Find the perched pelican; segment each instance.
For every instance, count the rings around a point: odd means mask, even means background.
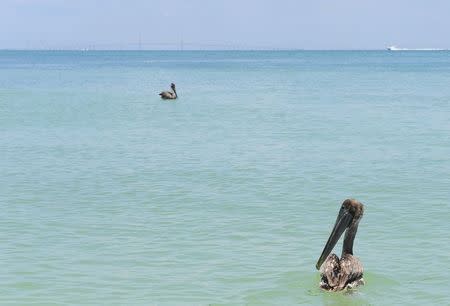
[[[175,85],[174,83],[171,83],[171,88],[173,91],[174,92],[168,91],[164,91],[159,94],[160,95],[162,99],[166,100],[167,99],[177,99],[177,95]]]
[[[341,207],[334,226],[328,240],[318,261],[316,267],[320,272],[321,277],[320,288],[331,291],[338,291],[346,289],[351,289],[364,284],[363,275],[363,267],[359,259],[353,255],[353,244],[359,222],[363,215],[364,207],[361,203],[353,199],[346,199],[343,203]],[[341,236],[346,229],[341,258],[334,254],[329,255]]]

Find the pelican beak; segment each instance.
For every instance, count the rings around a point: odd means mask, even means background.
[[[352,220],[352,216],[344,207],[340,210],[334,226],[326,244],[320,257],[316,265],[316,269],[319,270],[321,266],[331,252],[334,247],[345,230],[350,224]]]

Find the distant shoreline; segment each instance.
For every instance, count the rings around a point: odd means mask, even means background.
[[[0,47],[0,51],[15,51],[32,52],[41,51],[64,52],[376,52],[380,51],[391,52],[401,52],[405,51],[412,52],[435,52],[450,51],[450,49],[413,49],[387,50],[386,48],[380,49],[186,49],[182,50],[170,49],[147,49],[143,50],[135,49],[35,49],[5,48],[1,49]]]

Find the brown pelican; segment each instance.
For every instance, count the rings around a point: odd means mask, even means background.
[[[168,91],[164,91],[159,94],[160,95],[162,99],[166,100],[167,99],[177,99],[177,95],[175,85],[174,83],[171,83],[171,88],[173,91],[174,92]]]
[[[333,291],[339,291],[345,289],[351,289],[364,284],[363,275],[363,268],[359,259],[353,255],[353,244],[359,222],[363,215],[364,207],[361,203],[353,199],[348,199],[343,202],[341,207],[334,226],[328,240],[318,261],[316,267],[320,272],[321,278],[320,287],[326,290]],[[341,258],[334,254],[329,255],[341,236],[346,229]]]

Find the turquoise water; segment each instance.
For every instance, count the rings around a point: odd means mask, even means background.
[[[176,305],[240,304],[257,305],[402,305],[450,305],[448,286],[450,259],[450,52],[92,52],[37,52],[1,51],[0,56],[0,304],[37,305],[87,304]],[[333,226],[341,201],[352,196],[367,206],[353,248],[364,264],[366,285],[352,294],[331,294],[318,290],[319,275],[314,266]],[[180,98],[175,103],[159,100],[158,91],[167,89],[175,81]],[[340,254],[340,242],[335,251]]]

